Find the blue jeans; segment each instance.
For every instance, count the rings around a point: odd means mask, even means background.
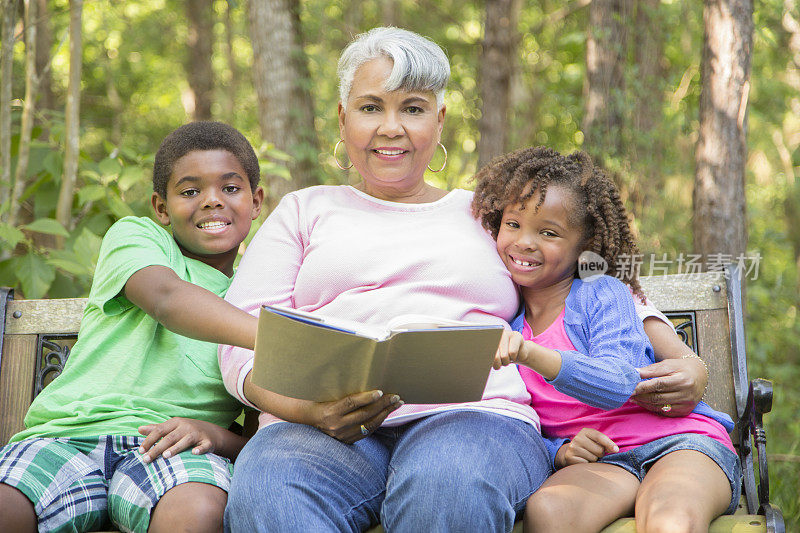
[[[352,445],[344,444],[309,426],[289,423],[276,423],[258,431],[238,456],[225,514],[225,530],[237,532],[345,531],[360,532],[380,522],[387,531],[427,532],[440,531],[511,531],[517,514],[522,511],[528,498],[551,473],[549,456],[539,433],[530,424],[496,414],[473,411],[457,411],[438,414],[396,428],[383,428]]]

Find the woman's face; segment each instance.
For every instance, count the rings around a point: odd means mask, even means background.
[[[432,91],[387,91],[383,88],[393,66],[391,59],[380,57],[363,64],[355,73],[346,107],[339,103],[339,118],[340,134],[345,143],[349,159],[364,181],[368,192],[372,189],[410,190],[423,184],[423,174],[433,155],[439,141],[445,114],[445,107],[437,108],[436,97]]]

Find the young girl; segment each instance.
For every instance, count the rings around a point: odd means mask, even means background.
[[[669,418],[648,411],[629,400],[640,377],[637,368],[654,363],[653,351],[635,311],[633,296],[645,301],[634,271],[618,269],[618,260],[638,253],[618,191],[612,182],[581,152],[565,157],[550,149],[540,147],[520,150],[492,162],[478,174],[473,211],[496,240],[498,252],[520,289],[525,306],[499,348],[494,366],[516,363],[528,388],[544,434],[563,441],[553,460],[557,471],[527,502],[525,531],[597,531],[618,518],[635,513],[637,531],[706,531],[712,518],[735,510],[741,488],[739,462],[728,434],[733,425],[730,418],[701,402],[687,417]],[[589,251],[604,258],[609,274],[580,280],[577,267]]]

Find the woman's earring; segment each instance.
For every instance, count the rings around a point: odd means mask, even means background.
[[[342,170],[347,170],[353,167],[352,161],[349,166],[346,167],[341,165],[337,157],[337,151],[339,146],[344,142],[341,138],[336,144],[334,148],[333,155],[334,160],[338,168]]]
[[[441,167],[437,170],[432,169],[428,163],[427,169],[435,173],[441,172],[445,167],[447,162],[447,151],[443,144],[439,141],[438,146],[442,146],[441,147],[444,153],[444,161]]]

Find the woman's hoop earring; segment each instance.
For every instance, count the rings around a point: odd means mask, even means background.
[[[343,170],[347,170],[351,168],[352,168],[353,164],[352,165],[352,161],[349,166],[346,167],[341,165],[338,159],[336,154],[337,154],[338,147],[344,142],[341,138],[336,144],[333,151],[333,157],[336,164],[339,169]]]
[[[429,164],[427,167],[429,171],[436,173],[440,172],[445,168],[447,161],[447,151],[444,145],[440,142],[439,141],[438,146],[442,146],[441,147],[444,152],[444,161],[441,167],[437,170],[432,169]]]

